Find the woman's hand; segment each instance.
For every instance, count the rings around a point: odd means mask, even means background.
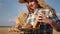
[[[46,16],[42,13],[38,13],[38,15],[36,17],[35,21],[33,25],[33,28],[36,28],[38,23],[46,23],[51,25],[52,24],[52,20],[51,20]]]
[[[36,18],[37,21],[40,22],[47,23],[48,24],[52,24],[52,20],[47,17],[47,16],[42,13],[38,13],[37,17]]]

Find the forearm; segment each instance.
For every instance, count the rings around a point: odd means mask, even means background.
[[[53,22],[51,25],[56,31],[60,31],[60,23],[58,24]]]
[[[36,28],[37,25],[37,21],[35,21],[33,25],[33,28]]]

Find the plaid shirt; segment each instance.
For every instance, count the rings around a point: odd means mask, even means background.
[[[52,20],[57,24],[59,23],[58,19],[59,20],[55,13],[54,13],[51,11],[47,9],[38,9],[36,10],[35,11],[35,12],[31,14],[29,14],[29,17],[27,19],[27,23],[31,23],[33,25],[34,22],[37,14],[41,11],[50,19]],[[40,29],[40,34],[52,34],[53,28],[48,24],[39,24],[39,26],[38,26]]]

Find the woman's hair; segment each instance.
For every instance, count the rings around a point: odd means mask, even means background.
[[[44,2],[44,0],[37,0],[39,5],[40,6],[45,9],[48,9],[54,13],[56,11],[54,9]]]

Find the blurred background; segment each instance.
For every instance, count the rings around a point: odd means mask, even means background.
[[[21,10],[25,10],[26,13],[28,13],[27,7],[26,7],[25,3],[21,4],[17,1],[19,0],[0,0],[0,34],[9,34],[8,30],[10,30],[8,29],[12,27],[10,26],[15,26],[16,24],[16,18],[19,14]],[[44,0],[48,5],[54,8],[59,19],[60,19],[60,0]],[[53,34],[60,34],[60,32],[58,32],[54,30],[53,29]]]

